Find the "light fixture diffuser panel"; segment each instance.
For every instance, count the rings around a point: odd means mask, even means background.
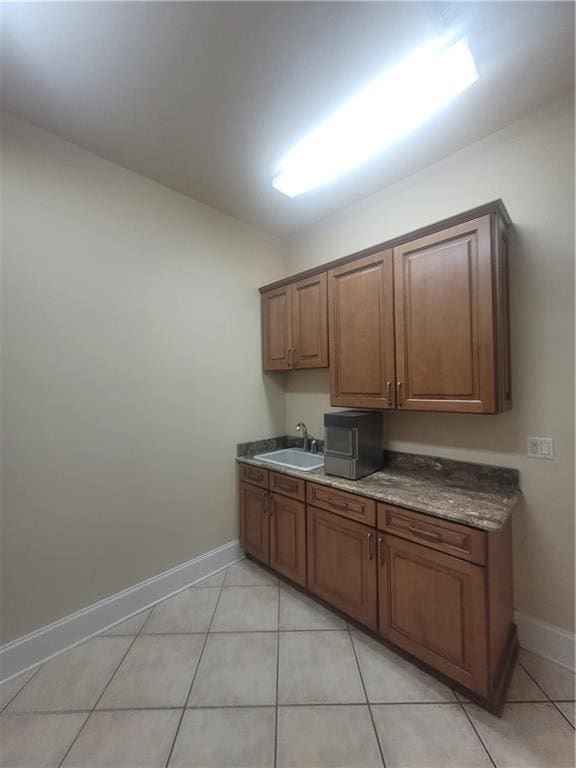
[[[448,46],[441,40],[435,41],[413,53],[364,89],[295,146],[282,160],[278,173],[273,180],[273,186],[288,196],[293,197],[326,183],[358,166],[421,124],[478,79],[478,73],[466,39],[462,38]]]

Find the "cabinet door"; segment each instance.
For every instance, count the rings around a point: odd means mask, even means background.
[[[292,330],[291,285],[267,292],[262,295],[262,330],[263,370],[288,370],[291,362]]]
[[[491,236],[489,215],[394,248],[394,256],[398,406],[403,409],[486,413],[495,411],[495,378]]]
[[[328,367],[327,290],[326,273],[298,281],[292,287],[292,343],[294,350],[293,367],[297,369]]]
[[[368,527],[308,505],[307,531],[308,535],[308,589],[312,592],[368,627],[376,630],[377,622],[376,568],[375,549],[375,530]]]
[[[268,565],[269,559],[269,518],[267,512],[267,503],[268,493],[265,489],[245,483],[240,483],[240,539],[242,547],[251,555]]]
[[[484,568],[451,556],[387,534],[379,534],[379,631],[388,640],[450,677],[482,695],[487,693],[486,608],[485,597]]]
[[[270,514],[270,566],[283,575],[302,586],[306,586],[306,548],[305,507],[304,503],[297,500],[274,493],[271,495]]]
[[[390,408],[395,406],[394,369],[393,264],[392,251],[388,250],[365,258],[359,259],[329,272],[329,299],[331,386],[331,405],[367,408]]]

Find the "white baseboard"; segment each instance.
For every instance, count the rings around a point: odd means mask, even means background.
[[[516,611],[514,617],[517,627],[520,646],[525,649],[540,655],[558,664],[571,670],[575,669],[576,636],[561,628],[536,619]]]
[[[102,600],[12,642],[0,647],[0,680],[4,681],[25,670],[51,658],[91,637],[95,636],[146,608],[186,588],[195,582],[230,565],[244,556],[237,539],[222,546]]]

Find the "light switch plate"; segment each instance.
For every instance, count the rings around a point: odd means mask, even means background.
[[[527,455],[531,457],[552,460],[554,456],[553,438],[538,437],[527,437]]]

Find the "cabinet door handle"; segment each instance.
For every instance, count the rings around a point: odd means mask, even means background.
[[[379,536],[377,541],[378,551],[378,555],[379,561],[381,565],[384,565],[385,561],[385,554],[383,542],[383,537]]]
[[[268,509],[269,517],[273,517],[274,513],[274,509],[275,503],[272,497],[269,494],[269,500]]]
[[[402,389],[402,382],[398,380],[397,385],[397,402],[398,406],[401,406],[403,401],[402,402],[402,397],[401,393]]]
[[[268,510],[268,501],[269,497],[267,493],[266,493],[263,498],[263,514],[266,515]]]
[[[368,535],[369,551],[369,559],[372,560],[374,559],[374,538],[373,533],[369,533]]]
[[[392,382],[388,380],[387,385],[387,399],[388,405],[392,406]]]
[[[293,348],[292,351],[292,367],[295,367],[298,361],[298,355],[297,348]]]
[[[429,531],[410,525],[409,529],[414,535],[433,541],[442,541],[442,535],[436,532]]]
[[[287,362],[288,368],[291,368],[292,366],[292,350],[290,347],[287,352]]]

